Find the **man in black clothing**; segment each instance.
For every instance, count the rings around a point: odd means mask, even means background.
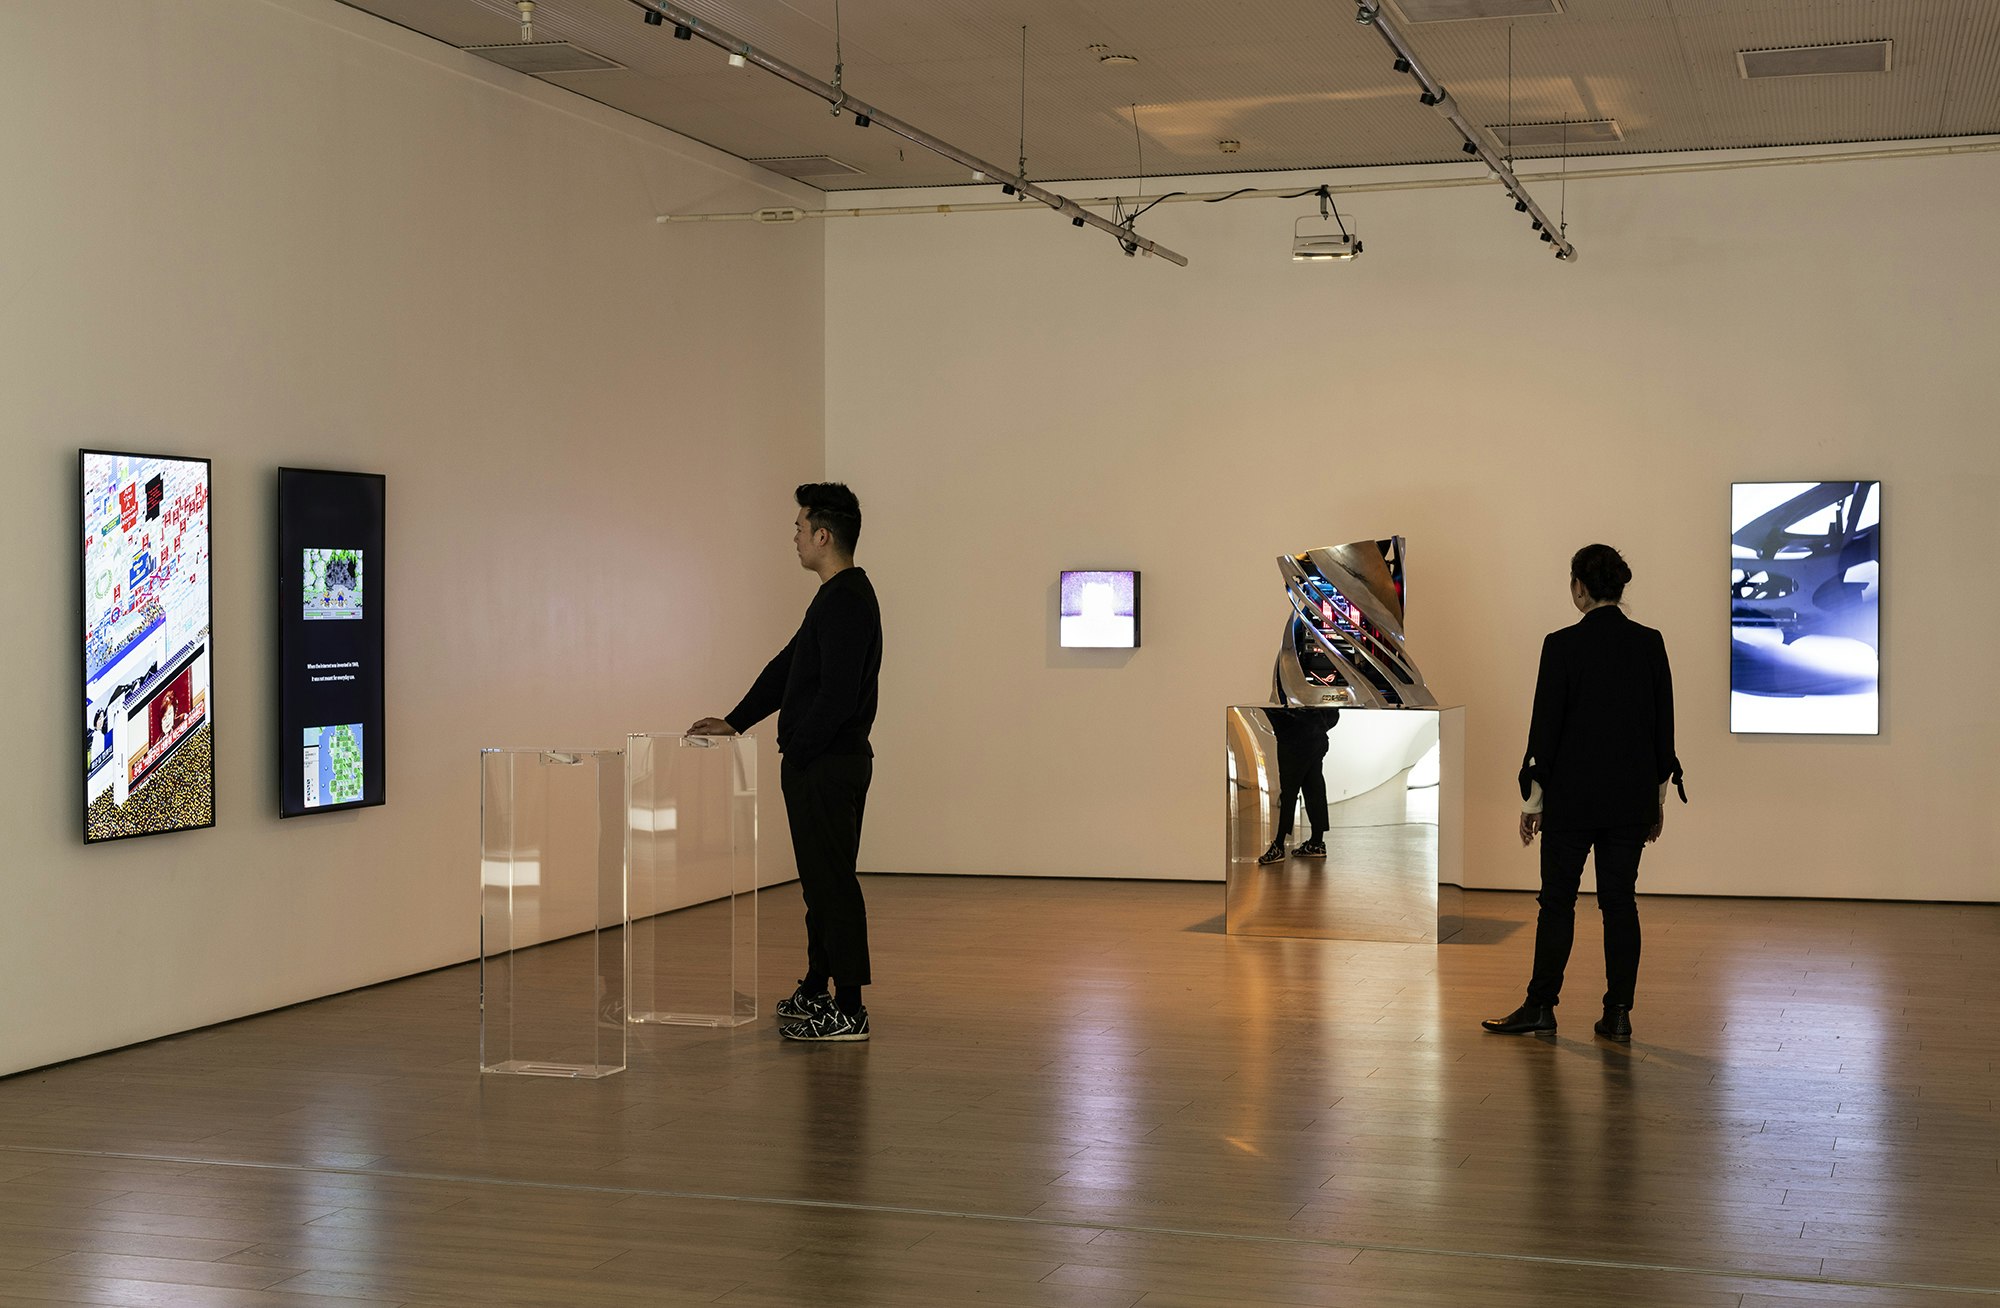
[[[1292,834],[1295,812],[1302,796],[1311,832],[1309,839],[1290,852],[1294,858],[1326,858],[1324,836],[1329,824],[1328,802],[1323,767],[1329,747],[1328,734],[1340,718],[1338,707],[1274,707],[1264,710],[1275,739],[1280,795],[1278,806],[1276,836],[1271,846],[1257,860],[1260,865],[1284,861],[1286,844]]]
[[[1524,846],[1541,836],[1541,887],[1533,969],[1524,1004],[1506,1017],[1483,1022],[1487,1031],[1505,1034],[1554,1034],[1557,1004],[1574,937],[1574,910],[1586,858],[1596,849],[1597,900],[1603,919],[1607,985],[1597,1033],[1615,1041],[1627,1042],[1642,944],[1635,885],[1644,846],[1662,837],[1666,793],[1670,784],[1686,799],[1676,752],[1671,671],[1662,633],[1629,620],[1619,606],[1632,571],[1615,549],[1595,543],[1577,552],[1571,563],[1570,596],[1583,619],[1545,638],[1539,668],[1526,754],[1519,778],[1524,803],[1517,830]]]
[[[798,486],[794,539],[801,565],[822,581],[794,638],[765,667],[741,702],[723,718],[702,718],[689,729],[692,735],[736,735],[777,711],[781,777],[806,913],[808,967],[795,992],[775,1007],[785,1039],[816,1041],[866,1041],[870,1026],[860,990],[871,981],[865,904],[856,871],[865,800],[873,770],[869,732],[877,710],[882,634],[879,605],[868,577],[852,560],[862,520],[857,498],[844,483],[816,483]]]

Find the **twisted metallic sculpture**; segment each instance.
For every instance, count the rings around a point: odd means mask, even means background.
[[[1273,702],[1294,707],[1337,705],[1369,708],[1432,707],[1437,702],[1425,685],[1422,675],[1404,651],[1404,539],[1393,537],[1310,550],[1298,555],[1277,558],[1292,608],[1274,670]]]

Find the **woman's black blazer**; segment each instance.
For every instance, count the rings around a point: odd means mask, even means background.
[[[1632,621],[1617,606],[1607,605],[1587,612],[1576,624],[1547,635],[1542,650],[1527,749],[1519,779],[1524,800],[1532,782],[1540,782],[1544,795],[1543,829],[1552,831],[1653,824],[1659,817],[1660,783],[1682,781],[1675,746],[1671,672],[1661,632]]]

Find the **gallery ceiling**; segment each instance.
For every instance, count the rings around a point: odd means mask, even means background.
[[[1028,176],[1040,182],[1136,175],[1164,175],[1436,162],[1461,159],[1459,136],[1419,100],[1378,35],[1356,24],[1353,0],[1269,0],[1221,6],[1210,0],[840,0],[844,86],[856,96],[974,154],[1011,167],[1019,154],[1023,115],[1022,27],[1027,29],[1025,112]],[[2000,134],[2000,3],[1995,0],[1388,0],[1417,53],[1473,118],[1490,124],[1568,124],[1519,132],[1514,154],[1528,158]],[[880,130],[861,130],[810,95],[757,68],[731,68],[720,49],[648,24],[631,0],[535,0],[534,39],[572,42],[618,67],[545,75],[544,80],[749,160],[825,158],[837,163],[778,167],[827,190],[967,183],[966,170]],[[688,11],[827,81],[834,75],[836,0],[683,0]],[[460,48],[516,43],[522,35],[515,0],[343,0],[353,6]],[[1750,77],[1792,57],[1818,68],[1886,61],[1886,70]],[[1855,47],[1783,56],[1750,53],[1826,46]]]

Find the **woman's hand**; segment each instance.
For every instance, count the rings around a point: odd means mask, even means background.
[[[1540,829],[1542,817],[1540,813],[1522,812],[1519,819],[1519,836],[1524,847],[1531,845]]]
[[[1656,820],[1649,832],[1646,843],[1655,843],[1659,841],[1663,832],[1664,818],[1664,805],[1657,811]]]

